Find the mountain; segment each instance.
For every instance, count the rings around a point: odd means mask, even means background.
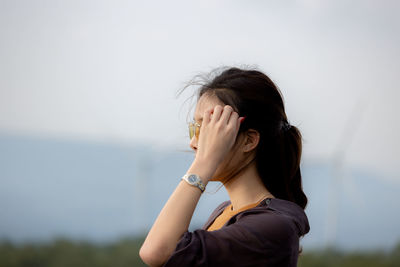
[[[149,228],[164,204],[193,160],[193,154],[174,150],[160,150],[145,144],[129,145],[114,144],[8,135],[2,134],[0,138],[0,238],[20,242],[29,240],[36,241],[43,241],[62,236],[78,240],[87,239],[93,241],[111,241],[127,235],[143,235]],[[400,217],[398,210],[400,184],[388,180],[366,169],[348,168],[341,172],[340,179],[334,179],[332,167],[328,162],[318,162],[302,162],[303,187],[310,201],[306,209],[312,231],[301,240],[304,248],[315,248],[329,244],[348,249],[391,248],[400,240]],[[210,183],[195,212],[190,230],[201,226],[215,207],[221,202],[228,199],[227,192],[216,183]]]

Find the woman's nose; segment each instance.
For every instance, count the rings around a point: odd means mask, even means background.
[[[190,141],[190,146],[195,152],[197,149],[197,139],[195,135],[194,135]]]

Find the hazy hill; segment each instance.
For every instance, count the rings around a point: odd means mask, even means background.
[[[0,237],[16,241],[33,240],[46,240],[57,236],[98,241],[111,240],[128,235],[137,235],[148,229],[179,180],[189,166],[193,158],[193,154],[176,151],[159,151],[143,144],[127,146],[122,145],[60,140],[51,140],[29,137],[0,135]],[[316,247],[326,244],[327,225],[332,228],[333,223],[327,224],[333,209],[337,206],[338,212],[335,244],[344,248],[359,248],[392,247],[400,238],[400,217],[398,208],[400,185],[389,182],[378,175],[364,170],[346,169],[340,184],[331,182],[331,169],[328,163],[303,162],[302,168],[305,190],[309,197],[309,204],[306,210],[310,220],[311,232],[303,240],[303,246]],[[202,225],[216,205],[228,198],[223,188],[214,194],[219,184],[209,186],[195,213],[191,229]],[[336,189],[334,195],[330,195],[332,187]],[[334,200],[337,204],[329,204],[329,199]]]

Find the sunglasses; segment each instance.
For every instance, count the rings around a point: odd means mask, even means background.
[[[189,133],[190,140],[194,137],[192,136],[196,136],[196,138],[199,138],[200,128],[201,125],[198,123],[193,121],[188,123]]]

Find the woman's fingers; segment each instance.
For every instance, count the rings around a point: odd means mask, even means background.
[[[227,124],[232,124],[232,122],[235,126],[239,117],[239,114],[232,109],[232,111],[229,118],[228,119]]]
[[[213,108],[211,109],[207,109],[209,110],[204,111],[203,115],[203,119],[202,124],[206,125],[207,124],[211,121],[213,112]]]
[[[237,121],[239,117],[239,114],[233,110],[233,108],[229,105],[225,105],[223,108],[221,105],[217,105],[211,110],[209,110],[205,112],[204,116],[208,116],[206,117],[210,119],[206,121],[209,122],[218,123],[221,125],[228,125],[233,123],[235,127],[236,125],[237,127]]]
[[[233,111],[233,108],[231,106],[227,105],[225,105],[223,109],[223,111],[220,118],[221,123],[226,125],[227,124],[228,124],[230,118]]]
[[[214,108],[213,113],[212,111],[212,116],[211,121],[215,123],[220,120],[221,115],[223,111],[223,107],[220,105],[216,105]]]

